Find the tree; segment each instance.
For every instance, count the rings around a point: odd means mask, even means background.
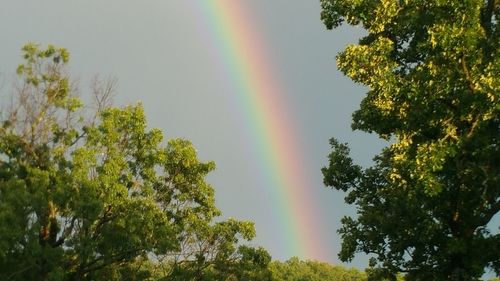
[[[229,281],[246,280],[270,280],[270,273],[268,269],[268,265],[271,260],[270,255],[262,248],[254,248],[243,245],[237,246],[238,235],[248,240],[255,236],[255,231],[253,225],[239,222],[233,219],[228,220],[210,225],[202,221],[198,221],[196,227],[190,231],[186,232],[184,237],[181,240],[181,246],[183,249],[176,254],[174,259],[169,259],[161,265],[163,271],[166,272],[161,280],[193,280],[214,281],[225,280]]]
[[[347,192],[346,202],[357,206],[358,218],[346,217],[342,219],[343,226],[339,231],[343,240],[340,258],[349,262],[358,251],[374,255],[370,264],[389,275],[405,271],[408,280],[476,280],[488,266],[500,274],[500,234],[488,225],[500,209],[499,189],[500,169],[500,91],[498,75],[500,71],[499,35],[498,20],[500,4],[497,0],[432,0],[428,1],[412,0],[399,1],[393,0],[321,0],[322,10],[321,17],[327,28],[332,29],[345,22],[351,25],[360,25],[369,33],[355,45],[350,45],[337,56],[338,68],[357,83],[367,86],[368,92],[357,111],[353,115],[353,128],[377,134],[391,143],[376,157],[374,167],[365,169],[353,163],[347,146],[332,138],[331,143],[333,150],[329,157],[329,166],[323,169],[325,185]]]
[[[367,280],[366,274],[355,269],[350,269],[339,266],[335,266],[325,263],[314,261],[302,261],[295,257],[294,257],[284,262],[273,261],[270,266],[273,278],[274,281],[280,281],[284,280],[291,281],[363,281]]]
[[[200,162],[190,141],[179,139],[170,140],[164,145],[162,133],[156,129],[148,130],[143,108],[139,105],[116,108],[108,105],[114,84],[95,81],[94,86],[94,112],[83,105],[80,99],[74,95],[75,90],[66,71],[69,55],[65,49],[49,46],[43,51],[35,44],[28,44],[22,48],[25,61],[17,70],[20,80],[10,103],[3,112],[0,125],[0,280],[150,280],[176,276],[170,271],[162,271],[166,265],[195,263],[198,269],[211,267],[215,263],[248,264],[247,253],[257,252],[265,256],[265,250],[239,246],[240,239],[249,240],[255,236],[253,223],[233,220],[213,222],[222,213],[215,207],[214,190],[205,180],[205,176],[216,167],[214,162]],[[185,280],[205,280],[202,271]],[[259,270],[267,266],[264,261]]]

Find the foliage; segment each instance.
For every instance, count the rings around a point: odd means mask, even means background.
[[[464,1],[442,0],[375,0],[321,0],[323,21],[329,30],[346,22],[351,25],[360,25],[369,33],[355,45],[349,45],[337,58],[339,69],[356,82],[368,87],[368,93],[353,116],[353,128],[375,133],[383,138],[391,141],[391,145],[375,158],[375,165],[367,169],[354,165],[349,157],[347,145],[331,140],[333,151],[329,157],[329,166],[323,169],[325,184],[347,192],[346,203],[357,205],[359,217],[343,217],[343,226],[339,231],[343,239],[342,249],[339,255],[342,260],[349,262],[358,251],[373,254],[371,265],[379,267],[389,273],[406,272],[408,280],[476,280],[488,266],[500,274],[500,234],[487,227],[500,208],[499,189],[500,161],[500,96],[499,85],[500,61],[498,20],[500,5],[497,0],[468,0]]]
[[[274,261],[271,263],[270,267],[274,281],[279,281],[283,280],[292,281],[355,281],[363,281],[367,280],[365,274],[355,269],[348,269],[341,266],[335,266],[325,263],[314,261],[302,261],[295,257],[284,262]]]
[[[271,274],[268,268],[269,263],[271,259],[270,255],[263,248],[253,248],[245,246],[240,246],[236,252],[230,256],[223,255],[216,257],[209,263],[204,260],[207,258],[198,258],[197,260],[167,265],[171,273],[159,280],[194,280],[213,281],[224,280],[228,281],[245,280],[263,280],[261,281],[271,280]]]
[[[175,138],[164,145],[162,133],[156,129],[148,129],[142,105],[113,108],[108,102],[113,90],[112,83],[95,82],[94,87],[94,113],[80,101],[65,69],[70,54],[64,49],[51,46],[41,51],[35,43],[23,47],[24,63],[16,70],[21,79],[10,104],[2,114],[0,132],[0,280],[155,280],[167,277],[174,280],[177,273],[188,274],[181,280],[216,280],[204,278],[209,273],[216,277],[224,274],[239,277],[227,280],[249,280],[240,277],[264,273],[270,258],[265,250],[239,246],[240,239],[249,240],[255,236],[253,223],[232,220],[213,222],[222,213],[215,207],[214,192],[204,177],[215,168],[214,162],[199,162],[191,142]]]

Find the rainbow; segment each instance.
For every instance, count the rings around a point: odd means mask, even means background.
[[[302,159],[300,145],[296,143],[297,136],[291,114],[287,110],[286,96],[274,74],[272,59],[266,53],[266,45],[252,24],[258,20],[249,13],[250,9],[244,6],[245,1],[225,0],[201,1],[195,0],[189,4],[201,22],[202,32],[209,42],[225,81],[233,94],[230,98],[235,105],[248,130],[251,141],[250,146],[256,154],[256,160],[263,176],[267,194],[262,194],[271,200],[275,211],[273,215],[280,227],[283,239],[281,248],[286,249],[288,257],[295,256],[306,259],[326,259],[327,254],[323,252],[324,247],[318,220],[319,215],[311,195],[309,180],[301,165],[308,162]]]

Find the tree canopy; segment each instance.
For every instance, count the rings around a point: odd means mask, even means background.
[[[295,257],[294,257],[284,262],[274,261],[270,264],[270,266],[273,278],[272,280],[279,281],[353,281],[366,281],[366,274],[356,269],[349,269],[342,266],[335,266],[325,263],[314,261],[302,261]]]
[[[41,50],[37,44],[28,44],[22,48],[24,61],[17,69],[19,80],[9,103],[5,103],[0,122],[0,280],[250,280],[252,276],[266,276],[270,256],[265,250],[241,245],[240,240],[250,240],[255,236],[254,223],[232,219],[220,220],[221,212],[215,207],[214,190],[205,180],[205,176],[216,167],[214,162],[200,162],[191,143],[182,139],[173,139],[164,144],[161,130],[148,128],[143,108],[140,104],[119,108],[110,106],[109,101],[113,91],[113,83],[95,79],[92,89],[95,101],[86,107],[75,94],[76,90],[67,72],[69,54],[65,49],[51,46]]]
[[[366,86],[368,91],[358,110],[353,115],[352,128],[375,134],[391,142],[376,158],[373,166],[365,169],[353,163],[347,146],[334,139],[330,142],[333,150],[329,157],[329,165],[323,169],[325,185],[347,192],[346,202],[357,206],[358,214],[357,218],[347,217],[342,219],[343,226],[339,231],[343,239],[340,259],[349,262],[358,251],[374,255],[370,265],[391,277],[397,272],[405,272],[408,280],[476,280],[488,266],[500,274],[500,233],[489,224],[500,209],[499,189],[500,161],[500,97],[499,84],[500,62],[498,18],[500,6],[497,0],[468,0],[464,1],[444,0],[376,0],[321,0],[322,11],[321,17],[327,28],[332,29],[344,23],[363,27],[368,33],[355,45],[350,45],[336,57],[339,69],[355,82]]]

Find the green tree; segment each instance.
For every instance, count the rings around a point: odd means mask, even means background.
[[[488,266],[500,274],[500,233],[488,226],[500,208],[499,189],[500,169],[500,89],[499,85],[500,61],[498,20],[500,4],[497,0],[404,0],[321,0],[322,10],[321,17],[328,29],[335,28],[345,22],[351,25],[361,25],[368,33],[355,45],[350,45],[336,57],[339,69],[357,83],[367,86],[368,92],[357,111],[353,115],[353,128],[376,134],[392,143],[376,157],[374,166],[364,169],[353,163],[346,145],[333,139],[331,143],[333,150],[329,157],[329,166],[323,169],[325,185],[347,192],[346,202],[357,206],[358,218],[346,217],[342,219],[343,226],[339,231],[343,240],[340,258],[349,262],[358,251],[374,255],[371,264],[376,272],[391,275],[397,272],[406,272],[408,280],[476,280]]]
[[[244,280],[270,280],[270,273],[268,269],[268,265],[271,259],[270,255],[263,248],[254,248],[243,245],[238,245],[238,236],[248,240],[254,237],[255,231],[252,224],[239,222],[233,219],[228,220],[210,225],[202,221],[197,222],[197,226],[186,234],[181,241],[183,249],[177,253],[174,259],[170,259],[161,265],[165,273],[162,280],[187,280],[220,281],[225,280],[229,281]]]
[[[366,274],[355,269],[350,269],[340,266],[336,266],[321,262],[313,261],[302,261],[295,257],[294,257],[284,262],[276,261],[271,262],[270,268],[272,273],[273,281],[363,281],[367,280]]]
[[[175,139],[164,145],[162,133],[156,129],[148,129],[143,109],[140,105],[117,108],[109,106],[109,99],[113,89],[113,83],[94,82],[94,111],[85,107],[75,93],[66,70],[69,54],[65,49],[50,46],[41,51],[36,44],[28,44],[22,48],[25,61],[17,70],[20,80],[10,102],[3,112],[0,125],[0,280],[154,280],[176,277],[164,265],[179,263],[195,263],[197,272],[188,280],[203,280],[206,271],[197,271],[218,264],[248,264],[251,251],[267,254],[264,250],[238,247],[240,239],[249,240],[256,236],[252,223],[233,220],[213,222],[222,213],[215,207],[214,190],[205,180],[205,176],[215,168],[214,162],[200,162],[191,143],[185,140]],[[264,262],[261,268],[268,267]]]

